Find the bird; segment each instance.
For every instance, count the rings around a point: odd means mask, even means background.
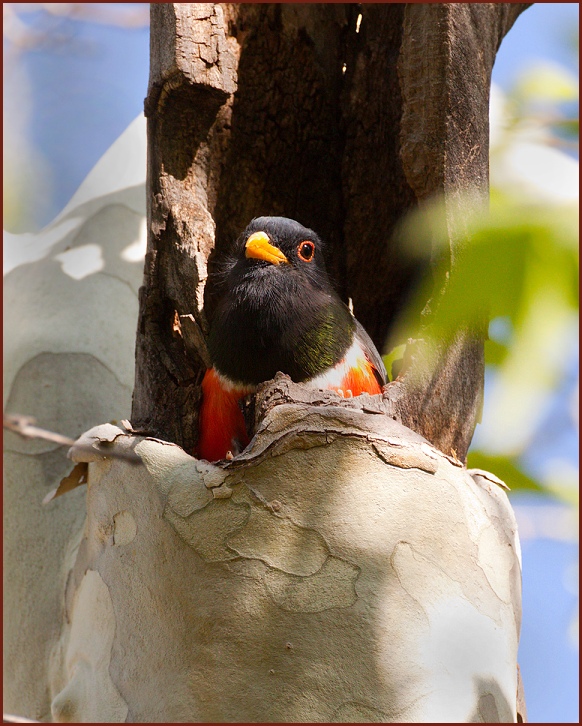
[[[344,396],[381,393],[387,379],[384,363],[372,340],[334,289],[326,271],[323,254],[323,242],[314,231],[287,217],[263,216],[252,220],[223,261],[216,278],[212,299],[214,303],[207,344],[212,367],[206,370],[202,383],[202,397],[199,419],[199,435],[195,455],[212,462],[229,458],[241,452],[250,443],[240,402],[262,383],[271,379],[280,371],[295,381],[319,389],[331,389]]]

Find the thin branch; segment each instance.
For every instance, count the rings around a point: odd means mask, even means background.
[[[73,439],[64,435],[43,429],[34,425],[37,421],[32,417],[19,414],[4,414],[3,423],[3,427],[23,437],[29,439],[40,439],[52,442],[60,446],[74,446],[77,451],[85,451],[94,454],[96,450],[105,457],[121,459],[136,464],[141,462],[140,456],[131,451],[127,451],[121,452],[110,450],[105,451],[99,446],[105,442],[96,442],[94,446],[81,445]]]

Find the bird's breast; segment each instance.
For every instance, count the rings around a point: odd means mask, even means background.
[[[220,304],[214,316],[209,343],[209,349],[213,364],[219,373],[237,384],[254,385],[273,378],[278,371],[285,373],[297,382],[302,382],[321,373],[340,360],[351,344],[353,337],[353,326],[348,310],[343,311],[339,299],[336,305],[329,294],[312,291],[290,294],[288,290],[267,285],[261,286],[259,279],[251,290],[239,289],[236,294]]]

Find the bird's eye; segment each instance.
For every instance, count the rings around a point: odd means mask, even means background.
[[[315,246],[313,242],[309,241],[304,241],[299,244],[297,249],[298,255],[301,260],[305,262],[309,262],[313,259],[315,251]]]

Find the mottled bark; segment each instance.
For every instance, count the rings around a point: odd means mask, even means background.
[[[501,482],[483,472],[469,471],[393,420],[354,408],[292,404],[273,406],[247,450],[223,467],[196,460],[174,445],[133,435],[129,430],[107,424],[88,431],[72,449],[72,460],[89,463],[86,527],[63,595],[67,616],[53,660],[52,714],[59,722],[346,723],[504,723],[516,721],[517,658],[521,605],[519,547],[514,516]],[[107,460],[90,446],[101,441],[112,451],[138,454],[142,464]]]
[[[382,350],[397,314],[407,302],[423,269],[403,251],[393,230],[403,215],[437,194],[445,196],[451,276],[461,252],[466,199],[485,205],[488,191],[488,101],[491,69],[499,43],[526,4],[395,4],[381,5],[306,5],[152,4],[152,69],[146,105],[149,133],[149,243],[137,340],[133,424],[191,449],[196,440],[199,385],[207,361],[203,340],[213,308],[212,281],[214,255],[224,251],[254,215],[285,214],[315,229],[327,242],[328,265],[344,298],[352,297],[356,314]],[[402,373],[384,392],[393,417],[426,437],[444,452],[464,459],[481,409],[485,324],[460,329],[454,340],[428,344],[422,340],[409,344]],[[434,301],[443,293],[447,280],[434,279]],[[428,370],[423,363],[436,351],[438,365]],[[423,318],[428,338],[431,316]]]

